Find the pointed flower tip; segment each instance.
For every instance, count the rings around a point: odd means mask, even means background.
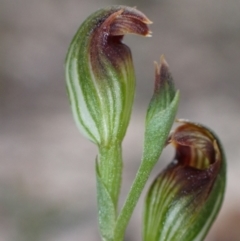
[[[152,37],[152,31],[150,31],[144,36],[147,37]]]
[[[161,55],[160,58],[160,66],[164,66],[162,65],[169,67],[169,66],[166,60],[164,55]]]
[[[143,21],[144,23],[149,25],[153,24],[153,21],[149,20],[146,16],[145,19]]]
[[[160,63],[154,62],[155,68],[155,87],[154,92],[157,94],[161,92],[162,91],[166,91],[164,87],[165,85],[170,86],[170,89],[168,89],[172,94],[171,93],[172,98],[173,98],[175,91],[173,80],[173,79],[170,72],[168,63],[167,62],[164,55],[161,55],[160,59]]]
[[[169,66],[166,60],[164,55],[161,55],[160,58],[160,64],[156,61],[154,61],[155,70],[155,74],[157,78],[160,78],[160,71],[164,71],[163,70],[164,67],[165,69],[169,67]]]

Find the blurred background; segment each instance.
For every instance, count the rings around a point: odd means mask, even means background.
[[[239,146],[240,124],[240,2],[236,0],[184,0],[180,1],[166,0],[124,0],[120,1],[108,0],[46,0],[42,1],[26,0],[0,0],[0,189],[0,241],[76,241],[83,240],[100,241],[97,224],[96,196],[94,162],[97,152],[96,147],[82,136],[78,131],[73,120],[65,90],[64,61],[68,46],[79,25],[93,12],[108,5],[117,4],[136,6],[148,16],[154,23],[151,27],[153,38],[143,38],[135,36],[127,36],[124,41],[132,50],[137,79],[137,86],[134,111],[124,145],[124,168],[121,204],[126,196],[140,162],[143,137],[145,111],[153,91],[154,73],[153,60],[159,60],[160,54],[165,54],[177,87],[181,92],[181,101],[177,117],[190,119],[204,124],[212,128],[219,136],[225,148],[228,161],[228,179],[226,197],[221,212],[205,241],[240,241],[240,150]],[[126,241],[141,241],[141,220],[143,199],[146,189],[135,211],[126,234]],[[164,152],[151,177],[147,187],[155,176],[174,157],[171,147]]]

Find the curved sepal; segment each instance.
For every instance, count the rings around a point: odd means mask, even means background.
[[[200,241],[204,239],[220,208],[223,200],[225,188],[226,176],[226,162],[224,152],[220,142],[215,134],[207,128],[198,124],[183,121],[183,125],[180,126],[170,135],[168,143],[172,143],[176,150],[175,158],[172,162],[154,181],[149,190],[146,198],[144,214],[144,232],[143,230],[144,241]]]

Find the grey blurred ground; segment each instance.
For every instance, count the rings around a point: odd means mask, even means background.
[[[122,197],[123,201],[140,161],[145,110],[153,90],[153,60],[158,60],[160,55],[164,53],[172,71],[177,86],[181,91],[181,100],[178,118],[186,118],[203,123],[216,131],[224,144],[228,160],[228,180],[226,198],[221,212],[214,226],[208,236],[207,241],[240,241],[240,150],[239,146],[240,126],[240,13],[240,2],[236,0],[225,1],[221,0],[143,1],[134,1],[60,0],[37,1],[25,0],[0,0],[0,101],[1,105],[0,134],[0,241],[74,241],[85,240],[94,241],[99,240],[96,218],[94,163],[97,148],[79,134],[72,119],[65,92],[63,63],[67,49],[73,35],[82,21],[98,8],[113,4],[126,4],[139,7],[154,23],[151,27],[154,36],[148,39],[131,36],[126,37],[125,41],[132,49],[137,75],[137,85],[136,102],[131,123],[124,145],[125,170]],[[127,241],[140,241],[140,237],[142,197],[131,221],[126,237]],[[169,161],[173,154],[171,149],[164,153],[151,178]]]

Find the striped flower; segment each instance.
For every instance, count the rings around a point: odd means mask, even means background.
[[[66,71],[67,89],[74,118],[81,132],[92,141],[100,146],[106,146],[114,142],[121,142],[126,132],[131,113],[135,89],[135,77],[130,48],[122,43],[123,36],[129,33],[147,36],[151,35],[147,25],[151,23],[147,17],[136,9],[123,6],[115,6],[108,8],[99,10],[90,16],[80,27],[72,41],[66,59]]]
[[[155,180],[151,186],[146,198],[144,216],[144,226],[143,235],[145,241],[200,241],[204,239],[221,206],[225,189],[226,167],[224,154],[220,143],[215,134],[208,129],[200,125],[183,121],[183,125],[179,126],[171,135],[168,142],[172,144],[176,149],[176,153],[175,158],[172,162]]]

